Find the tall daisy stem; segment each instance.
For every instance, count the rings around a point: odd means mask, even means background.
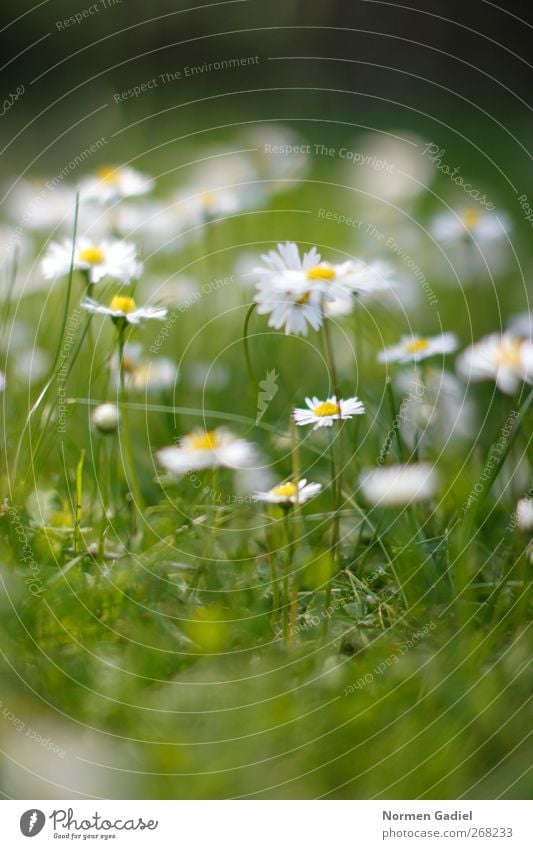
[[[119,321],[117,326],[118,330],[118,350],[120,385],[120,393],[121,407],[124,424],[124,446],[126,477],[126,481],[131,491],[135,505],[141,513],[144,503],[133,460],[129,415],[125,382],[124,354],[125,340],[125,330],[126,326],[124,321]]]

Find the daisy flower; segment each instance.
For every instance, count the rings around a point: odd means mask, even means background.
[[[430,230],[437,241],[451,242],[470,237],[481,243],[501,238],[510,230],[510,221],[507,215],[499,215],[492,211],[485,211],[471,207],[467,207],[455,212],[451,211],[438,214],[430,224]]]
[[[164,308],[147,306],[143,307],[137,307],[134,300],[130,296],[115,295],[112,299],[108,308],[90,297],[85,297],[80,304],[82,308],[92,313],[106,315],[110,316],[115,323],[120,320],[127,324],[140,325],[144,319],[154,319],[163,320],[166,318],[168,310]]]
[[[437,487],[437,477],[434,469],[428,464],[422,464],[385,466],[367,471],[360,478],[360,483],[365,499],[372,504],[383,506],[398,506],[416,502],[429,500],[435,495]]]
[[[516,392],[522,382],[533,383],[533,343],[506,330],[503,334],[494,333],[485,337],[462,352],[457,359],[456,366],[459,373],[466,380],[479,381],[489,379],[495,381],[497,387],[506,394],[512,394]]]
[[[108,166],[98,169],[94,174],[82,180],[79,186],[80,196],[82,200],[96,201],[102,203],[109,203],[119,199],[143,195],[151,191],[155,185],[154,180],[150,178],[129,166]]]
[[[301,504],[314,497],[321,491],[322,487],[320,483],[308,483],[306,479],[300,479],[297,485],[292,482],[286,482],[278,485],[265,492],[254,492],[254,500],[277,504]]]
[[[363,403],[354,397],[345,400],[339,399],[337,404],[337,398],[333,396],[324,401],[320,401],[316,396],[312,398],[306,397],[307,409],[303,408],[297,408],[294,410],[293,417],[296,424],[302,426],[310,424],[314,424],[314,430],[324,426],[332,426],[334,420],[345,419],[350,419],[355,415],[360,415],[365,413],[365,409]]]
[[[80,238],[74,252],[74,269],[87,273],[90,283],[95,284],[107,276],[128,285],[132,280],[139,278],[143,270],[143,266],[137,257],[135,244],[118,240],[105,240],[98,242],[92,242],[86,238]],[[66,239],[63,243],[51,243],[45,256],[42,261],[42,271],[45,278],[52,279],[69,273],[72,259],[72,244]]]
[[[419,361],[435,355],[446,354],[455,351],[458,346],[457,337],[452,333],[445,333],[434,337],[423,337],[418,335],[402,336],[400,343],[385,349],[378,354],[378,362],[392,362],[407,363]]]
[[[254,446],[249,442],[241,438],[236,437],[223,427],[209,431],[198,429],[183,437],[177,446],[171,446],[160,449],[157,453],[157,457],[161,465],[169,472],[176,475],[182,475],[192,471],[219,467],[221,466],[234,469],[245,468],[251,465],[255,458]]]

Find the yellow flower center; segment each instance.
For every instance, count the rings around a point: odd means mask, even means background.
[[[93,246],[79,252],[79,260],[88,264],[93,265],[102,263],[105,259],[105,255],[102,249],[94,246]]]
[[[115,295],[112,299],[109,307],[113,310],[119,311],[125,314],[133,312],[136,308],[135,302],[132,297],[120,295]]]
[[[279,497],[283,497],[290,498],[296,496],[297,488],[295,484],[290,482],[283,484],[279,485],[273,488],[272,492],[275,496]]]
[[[318,280],[320,279],[331,280],[335,278],[336,274],[334,269],[326,267],[317,266],[309,269],[306,272],[307,279],[312,280]]]
[[[192,450],[200,451],[213,450],[217,447],[217,436],[216,431],[207,431],[202,433],[192,434],[187,438],[188,444]]]
[[[406,352],[411,353],[416,353],[423,350],[427,349],[429,346],[429,340],[424,338],[415,340],[406,346]]]
[[[327,401],[316,406],[313,410],[314,414],[320,417],[331,416],[339,413],[339,408],[337,404]]]
[[[119,176],[119,170],[110,166],[99,168],[96,173],[98,178],[103,182],[110,184],[114,184],[118,182]]]
[[[500,350],[500,365],[520,368],[521,362],[520,354],[521,350],[521,340],[515,340],[505,343]]]
[[[478,210],[471,208],[464,210],[462,215],[462,219],[464,224],[466,228],[471,229],[475,227],[479,220],[480,214]]]

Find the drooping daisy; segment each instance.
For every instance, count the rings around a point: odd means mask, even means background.
[[[91,298],[85,297],[80,304],[82,308],[92,313],[106,315],[111,317],[115,323],[121,320],[127,324],[140,325],[144,319],[154,319],[163,320],[166,318],[168,310],[166,308],[149,306],[141,307],[137,307],[132,297],[120,295],[115,295],[112,299],[108,308]]]
[[[307,479],[300,479],[297,485],[291,481],[280,484],[267,491],[254,493],[254,500],[278,504],[301,504],[314,497],[321,491],[322,487],[320,483],[307,483]]]
[[[142,273],[143,265],[138,259],[135,244],[118,240],[105,240],[93,243],[88,238],[80,238],[74,252],[74,269],[86,272],[91,284],[95,284],[106,277],[118,280],[127,285],[133,280],[139,278]],[[66,239],[63,243],[51,243],[45,256],[42,261],[42,270],[45,278],[52,279],[69,273],[72,259],[72,244]]]
[[[355,415],[360,415],[365,413],[365,409],[363,403],[356,397],[352,397],[345,400],[339,399],[337,404],[337,398],[333,396],[324,401],[320,401],[315,395],[313,398],[306,398],[307,409],[303,408],[295,408],[293,415],[295,423],[301,426],[313,424],[315,429],[325,426],[332,426],[334,420],[341,420],[350,419]]]
[[[522,382],[533,383],[533,343],[510,332],[506,332],[502,334],[494,333],[485,337],[462,352],[457,359],[456,366],[459,373],[464,379],[473,381],[494,380],[498,388],[506,394],[512,394],[516,392]]]
[[[391,362],[407,363],[419,361],[435,355],[441,355],[450,353],[456,350],[458,346],[457,337],[452,333],[445,333],[434,337],[423,337],[418,335],[402,336],[400,343],[385,349],[378,354],[378,361],[386,363]]]
[[[169,472],[176,475],[182,475],[191,471],[212,468],[216,468],[221,466],[234,469],[246,468],[254,462],[255,456],[254,446],[246,440],[237,437],[224,428],[217,428],[210,431],[196,430],[182,438],[177,446],[169,446],[157,451],[157,457],[161,465]]]
[[[92,175],[82,180],[79,186],[80,198],[85,201],[96,201],[102,203],[109,203],[119,199],[143,195],[151,191],[155,184],[153,179],[146,176],[130,166],[107,166],[99,169]]]
[[[367,471],[360,478],[360,483],[365,499],[372,504],[383,506],[399,506],[411,503],[429,500],[435,495],[437,487],[437,476],[433,467],[428,464],[421,464],[384,466]]]
[[[450,242],[471,237],[480,243],[492,241],[504,237],[510,230],[510,221],[507,215],[471,207],[467,207],[455,212],[443,212],[434,217],[430,225],[430,230],[437,241]]]

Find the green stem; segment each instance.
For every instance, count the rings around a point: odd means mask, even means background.
[[[290,517],[292,510],[292,505],[288,504],[282,505],[284,513],[284,524],[286,544],[286,554],[284,560],[283,587],[282,616],[283,634],[288,645],[289,639],[289,611],[290,605],[289,582],[289,577],[293,556],[293,543],[290,525]]]

